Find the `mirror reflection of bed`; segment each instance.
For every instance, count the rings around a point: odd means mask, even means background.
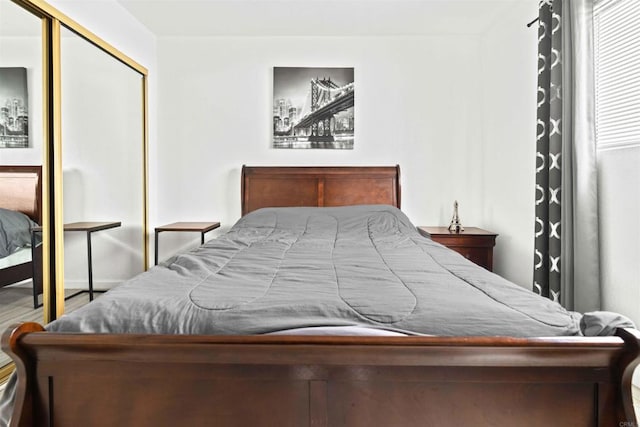
[[[0,328],[5,329],[16,322],[29,321],[43,322],[42,249],[40,234],[42,219],[42,166],[0,166],[0,250]],[[65,291],[67,307],[71,310],[87,303],[88,299],[87,293],[77,294],[76,290],[70,289]],[[4,366],[11,361],[6,354],[0,352],[0,366]]]
[[[2,232],[0,236],[0,327],[5,328],[14,322],[26,320],[42,321],[42,308],[33,307],[41,304],[42,293],[41,246],[37,246],[32,252],[30,227],[41,223],[41,166],[0,166],[0,228]],[[0,366],[6,365],[10,360],[6,354],[0,352]]]

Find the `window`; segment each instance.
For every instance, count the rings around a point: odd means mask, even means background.
[[[598,150],[636,146],[640,146],[640,0],[600,0],[595,3],[594,16],[595,81],[596,85],[595,103],[596,115],[596,138]]]

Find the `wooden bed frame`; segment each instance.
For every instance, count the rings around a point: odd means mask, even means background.
[[[505,426],[636,426],[631,394],[631,374],[640,361],[640,332],[620,328],[615,337],[567,337],[520,339],[504,337],[400,337],[226,336],[82,334],[44,332],[41,326],[28,322],[5,331],[1,346],[16,362],[18,383],[12,426],[107,426],[118,425],[155,426],[199,425],[280,426],[429,426],[468,425]],[[293,193],[298,172],[316,182],[314,194],[312,205],[339,205],[329,187],[339,186],[338,172],[345,172],[344,181],[351,186],[354,179],[344,168],[289,169],[244,167],[242,180],[244,213],[263,206],[281,206],[282,199],[266,201],[263,190],[280,178],[279,186],[290,189],[273,191],[286,202],[304,200]],[[382,178],[399,203],[398,167],[381,169],[395,172],[396,179]],[[367,168],[356,168],[359,179],[367,175]],[[388,203],[384,200],[374,197],[366,203]],[[371,168],[372,173],[379,174],[381,168]]]
[[[42,218],[42,166],[6,166],[0,165],[0,207],[23,212],[40,225]],[[19,282],[33,277],[35,272],[40,271],[42,253],[40,245],[34,252],[32,261],[6,268],[0,270],[0,287]],[[35,273],[34,282],[34,296],[42,292],[42,277]]]
[[[400,170],[398,165],[391,167],[253,167],[244,165],[242,169],[241,188],[242,216],[254,210],[265,207],[312,206],[339,206],[361,204],[386,204],[400,208],[401,201]]]

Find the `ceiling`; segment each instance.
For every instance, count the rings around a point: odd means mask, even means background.
[[[497,22],[501,14],[516,3],[534,2],[538,0],[118,0],[134,17],[159,37],[168,36],[384,36],[474,34],[482,33],[493,23]]]

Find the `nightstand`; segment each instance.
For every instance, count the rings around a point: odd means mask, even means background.
[[[205,233],[220,227],[220,222],[177,222],[175,223],[169,224],[155,228],[155,265],[158,265],[158,257],[159,251],[158,246],[158,237],[159,233],[164,231],[185,232],[199,232],[201,235],[201,244],[204,244]]]
[[[466,257],[466,258],[492,272],[493,256],[493,248],[495,245],[495,240],[498,234],[478,228],[472,227],[465,227],[464,231],[457,233],[450,232],[447,227],[438,227],[418,226],[420,233],[430,238],[434,241],[444,245]]]

